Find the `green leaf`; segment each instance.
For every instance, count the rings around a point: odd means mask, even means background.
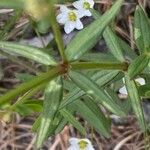
[[[118,75],[118,71],[100,71],[96,73],[92,76],[92,80],[96,81],[96,82],[99,86],[100,87],[105,85],[106,84],[116,76]],[[61,105],[60,108],[62,108],[66,106],[71,103],[80,98],[84,95],[85,95],[85,92],[81,90],[81,89],[77,87],[78,88],[76,88],[70,92],[69,93],[64,99],[64,100]]]
[[[122,47],[121,47],[117,36],[112,30],[109,26],[107,27],[106,28],[103,33],[103,36],[109,49],[112,51],[110,51],[114,56],[114,57],[118,58],[116,59],[122,62],[124,62],[124,59],[122,51]],[[99,19],[100,15],[101,16],[99,12],[93,9],[91,11],[93,16],[95,19]]]
[[[24,117],[29,115],[33,113],[32,108],[31,110],[28,106],[24,105],[18,105],[15,109],[16,112],[20,114],[20,115]]]
[[[45,87],[45,82],[52,80],[53,78],[58,76],[60,73],[59,67],[55,67],[51,68],[48,72],[44,73],[41,73],[41,74],[30,81],[24,83],[16,87],[16,89],[13,89],[6,93],[2,96],[0,98],[0,105],[2,105],[10,101],[11,101],[20,94],[23,94],[27,92],[32,89],[34,92],[34,88],[36,88],[37,86],[37,90],[39,85],[41,87],[43,87],[43,84]]]
[[[91,52],[84,54],[81,58],[81,60],[85,61],[100,62],[105,62],[103,61],[108,62],[117,62],[116,58],[110,53],[105,53],[107,54],[101,53],[96,53]]]
[[[41,112],[43,109],[43,101],[41,100],[35,99],[37,100],[27,100],[23,105],[27,106],[29,108],[34,112]]]
[[[37,132],[38,128],[40,127],[42,116],[41,115],[37,117],[32,126],[32,132]]]
[[[100,117],[98,112],[98,114],[94,114],[96,113],[92,111],[89,106],[85,105],[84,102],[83,102],[79,100],[77,101],[72,104],[71,105],[70,107],[76,111],[87,121],[88,121],[89,125],[90,123],[92,127],[93,126],[97,131],[103,135],[103,136],[108,137],[110,136],[108,128],[108,124],[110,124],[110,123],[105,117],[102,113]]]
[[[38,100],[26,100],[26,102],[16,105],[16,107],[12,110],[16,111],[21,115],[26,116],[31,114],[35,112],[41,112],[43,108],[43,101],[36,99]]]
[[[131,109],[131,105],[129,104],[131,104],[129,100],[127,99],[123,101],[120,100],[117,93],[109,88],[106,89],[106,90],[108,94],[116,103],[122,107],[122,109],[126,114],[127,116],[128,114],[129,113]]]
[[[111,51],[110,51],[119,61],[124,62],[125,61],[122,51],[122,47],[120,45],[117,35],[108,27],[107,27],[104,32],[103,35],[104,38],[108,47]]]
[[[72,71],[70,71],[69,74],[70,77],[73,82],[79,87],[87,94],[91,96],[95,102],[102,104],[104,106],[110,111],[119,116],[124,116],[125,114],[120,106],[116,104],[114,100],[107,96],[107,94],[103,91],[105,90],[100,89],[98,85],[92,80],[86,76],[78,72]]]
[[[60,77],[58,77],[57,80],[54,80],[50,81],[50,82],[45,91],[45,98],[44,102],[43,113],[41,122],[39,130],[37,137],[36,144],[37,148],[40,148],[42,145],[44,141],[47,136],[49,129],[56,114],[61,100],[62,98],[62,83]]]
[[[144,10],[141,6],[137,6],[136,9],[134,17],[134,35],[136,43],[137,46],[140,51],[141,54],[145,52],[150,52],[150,22],[148,17]]]
[[[107,118],[102,111],[100,107],[100,106],[97,105],[93,100],[86,96],[84,98],[83,96],[84,102],[84,103],[96,116],[100,121],[102,124],[103,128],[105,128],[105,129],[109,134],[111,127],[111,122],[110,117],[109,119],[107,115]]]
[[[43,33],[47,33],[49,28],[50,28],[49,14],[48,16],[44,16],[44,17],[39,20],[41,21],[36,22],[36,27],[39,32],[45,34]]]
[[[63,116],[67,121],[68,119],[68,123],[69,122],[83,135],[87,134],[86,133],[85,129],[84,128],[80,123],[81,122],[79,122],[74,118],[72,114],[71,114],[65,109],[61,109],[63,110],[60,110],[61,115],[63,115]]]
[[[45,65],[56,65],[56,63],[54,59],[49,55],[46,53],[45,53],[39,49],[34,47],[23,45],[11,42],[0,41],[0,48],[4,50],[5,52],[10,53],[14,53],[18,55],[22,56],[35,61]]]
[[[50,136],[54,135],[52,134],[57,134],[61,132],[67,123],[69,121],[66,121],[66,119],[62,117],[63,116],[59,113],[58,112],[55,116],[55,118],[53,120],[51,127],[50,127],[47,135]],[[33,132],[37,132],[38,128],[40,127],[42,116],[40,115],[35,121],[33,125],[32,126],[32,130]]]
[[[133,78],[144,70],[148,65],[150,59],[148,55],[144,54],[142,54],[142,55],[137,57],[129,66],[128,71],[130,78]]]
[[[106,12],[103,16],[96,20],[88,26],[78,33],[77,34],[75,37],[68,45],[65,52],[66,52],[67,58],[70,60],[75,60],[79,58],[87,51],[93,47],[94,45],[98,40],[101,34],[104,29],[110,22],[115,16],[118,12],[122,4],[123,0],[117,0],[115,4],[113,5],[111,9]]]
[[[142,109],[141,103],[141,99],[138,92],[137,87],[137,86],[134,80],[130,80],[130,78],[126,73],[125,77],[126,89],[127,87],[128,94],[130,98],[133,110],[138,120],[140,127],[144,130],[146,129],[145,122]]]
[[[18,79],[22,82],[24,82],[32,80],[35,76],[28,73],[16,73],[15,75],[17,79]]]
[[[24,7],[23,3],[24,5],[24,1],[22,0],[9,0],[11,1],[4,0],[0,0],[0,8],[12,8],[10,9],[15,8],[22,8]]]
[[[138,87],[138,91],[140,96],[143,97],[149,98],[150,96],[150,88],[149,83],[146,84]]]
[[[135,50],[132,50],[130,46],[123,40],[119,37],[118,38],[119,41],[121,48],[122,46],[123,54],[126,58],[127,60],[131,60],[131,61],[137,57],[137,54],[133,51]]]

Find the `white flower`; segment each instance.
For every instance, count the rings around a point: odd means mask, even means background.
[[[77,10],[73,10],[69,9],[65,6],[61,6],[60,9],[61,13],[57,16],[57,20],[60,24],[64,24],[64,29],[67,34],[68,34],[76,28],[76,29],[81,30],[83,27],[83,25],[81,21],[80,22],[80,18],[82,18],[82,16]]]
[[[126,95],[128,94],[127,91],[126,87],[124,85],[123,87],[119,89],[119,93]],[[145,80],[142,78],[138,78],[134,80],[140,85],[145,85]],[[124,79],[123,77],[123,82],[125,82]]]
[[[91,140],[85,139],[79,139],[75,138],[71,138],[69,139],[70,147],[66,150],[94,150],[94,149],[90,141]]]
[[[89,9],[92,9],[94,6],[94,1],[92,0],[77,0],[79,1],[75,1],[73,4],[74,7],[79,10],[80,14],[82,14],[82,16],[91,16],[92,15]]]

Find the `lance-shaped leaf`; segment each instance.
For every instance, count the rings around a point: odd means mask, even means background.
[[[121,46],[119,42],[119,40],[116,34],[108,27],[107,27],[103,34],[103,36],[105,40],[107,45],[111,52],[119,61],[124,62],[125,60],[123,55]]]
[[[106,107],[107,109],[115,114],[120,116],[124,116],[125,114],[120,106],[116,104],[114,100],[107,96],[107,94],[103,91],[105,90],[100,89],[100,87],[92,80],[86,76],[78,72],[72,71],[70,71],[69,74],[70,77],[73,82],[79,87],[87,94],[91,96],[95,102],[99,103]]]
[[[148,55],[144,54],[142,54],[142,55],[136,58],[129,66],[128,71],[130,78],[132,78],[137,75],[137,74],[142,72],[148,65],[150,59]]]
[[[108,83],[111,81],[109,80],[111,80],[117,76],[119,72],[117,71],[101,71],[96,73],[92,76],[92,80],[93,80],[97,83],[99,87],[103,86]],[[64,99],[64,100],[60,106],[60,108],[62,108],[66,106],[71,103],[80,98],[84,95],[85,95],[85,92],[81,90],[81,89],[77,87],[78,88],[76,88],[70,92],[69,93]]]
[[[37,148],[40,148],[43,142],[47,136],[49,129],[54,118],[57,112],[60,102],[62,98],[62,83],[60,77],[59,77],[55,80],[50,81],[50,82],[47,87],[45,91],[45,95],[43,112],[42,118],[39,130],[37,137],[37,141],[36,142]]]
[[[0,49],[2,49],[6,52],[8,53],[12,53],[16,54],[20,56],[22,56],[35,61],[42,64],[47,65],[56,65],[56,63],[54,59],[49,55],[46,53],[45,53],[39,49],[31,46],[28,46],[15,43],[10,42],[0,41]]]
[[[121,5],[122,5],[123,0],[117,0],[115,4],[113,5],[111,9],[106,12],[102,17],[100,17],[92,23],[87,27],[78,33],[77,34],[73,40],[68,44],[66,51],[65,51],[67,56],[69,60],[75,60],[79,58],[87,51],[93,47],[94,45],[98,40],[101,34],[104,29],[115,16],[119,10]]]
[[[84,128],[80,123],[81,122],[78,122],[70,112],[65,109],[61,109],[63,110],[60,110],[61,115],[69,122],[82,134],[85,135],[86,133],[85,129]]]
[[[128,58],[127,59],[127,60],[131,60],[131,61],[137,57],[137,54],[133,51],[135,50],[132,50],[130,46],[123,40],[119,37],[118,38],[119,42],[121,47],[122,47],[124,57]]]
[[[111,121],[109,117],[108,116],[106,117],[98,104],[97,106],[97,103],[93,102],[94,101],[87,96],[85,96],[84,98],[83,96],[84,102],[84,103],[97,117],[101,122],[103,127],[104,129],[105,127],[105,130],[109,133],[110,133],[111,125]]]
[[[57,134],[64,128],[67,123],[66,119],[62,117],[63,116],[59,113],[58,112],[55,116],[55,118],[53,120],[48,132],[47,131],[47,136],[51,136],[52,135]],[[32,126],[32,130],[33,132],[37,132],[40,126],[42,118],[42,115],[40,115],[35,121],[33,125]]]
[[[111,62],[117,62],[116,58],[110,53],[105,53],[107,54],[103,53],[96,53],[91,52],[84,54],[81,58],[81,60],[85,61],[98,62],[105,62],[103,61],[108,62],[108,61]]]
[[[127,74],[125,77],[125,80],[126,86],[128,93],[128,94],[130,98],[133,110],[138,120],[140,127],[144,130],[146,129],[145,122],[142,109],[141,103],[141,99],[138,92],[136,84],[134,80],[130,80],[130,78]]]
[[[137,6],[134,17],[134,39],[135,37],[136,44],[140,52],[141,53],[146,52],[150,52],[150,22],[148,17],[144,10],[141,6]]]
[[[10,101],[15,100],[13,99],[17,97],[17,96],[25,93],[28,92],[27,97],[29,96],[29,97],[38,90],[45,86],[45,82],[47,82],[58,76],[60,74],[60,70],[59,67],[55,67],[51,68],[48,72],[44,73],[42,73],[38,76],[33,78],[32,81],[29,81],[18,86],[16,88],[9,91],[2,96],[0,98],[0,105],[2,105]]]
[[[106,28],[103,33],[103,36],[105,40],[108,47],[111,51],[110,51],[117,59],[118,60],[122,62],[124,61],[124,59],[122,51],[122,47],[121,47],[117,36],[112,30],[109,26],[107,27]],[[97,19],[101,16],[100,13],[93,9],[92,11],[91,9],[92,14],[95,19]]]
[[[80,114],[84,119],[88,121],[89,124],[95,128],[95,130],[102,134],[103,136],[108,137],[110,136],[109,131],[110,123],[109,121],[102,113],[100,114],[100,109],[98,114],[96,114],[89,108],[91,107],[87,105],[83,102],[79,100],[75,102],[70,105],[69,106]]]

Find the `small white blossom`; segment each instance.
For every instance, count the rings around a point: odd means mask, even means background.
[[[126,87],[124,85],[123,87],[119,89],[119,93],[126,95],[128,94],[127,91]],[[142,78],[138,78],[134,80],[140,85],[145,85],[145,80]],[[124,80],[123,78],[123,82],[126,82]]]
[[[80,22],[80,18],[82,18],[82,15],[76,10],[69,9],[65,6],[61,6],[60,9],[61,12],[57,17],[58,24],[59,23],[64,25],[64,29],[67,34],[68,34],[75,29],[80,30],[83,28],[83,25],[81,21]]]
[[[74,138],[70,138],[69,143],[70,143],[70,147],[66,150],[94,150],[94,149],[90,141],[91,140],[85,139],[80,139]]]
[[[92,0],[77,0],[79,1],[75,1],[73,4],[73,6],[77,9],[79,9],[77,10],[81,13],[79,14],[82,14],[82,16],[91,16],[92,15],[89,9],[92,9],[94,6],[94,1]]]

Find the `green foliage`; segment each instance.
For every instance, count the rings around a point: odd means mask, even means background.
[[[142,54],[142,55],[137,57],[131,64],[128,69],[128,71],[130,78],[136,77],[135,76],[143,71],[148,65],[150,59],[148,55]]]
[[[144,118],[143,113],[143,111],[141,105],[141,99],[138,93],[137,86],[134,80],[130,80],[129,76],[127,74],[125,77],[125,80],[129,96],[131,101],[132,107],[134,111],[139,122],[139,124],[144,131],[145,131],[146,127]]]
[[[111,52],[114,56],[115,57],[119,60],[119,61],[124,62],[124,58],[122,52],[122,48],[119,42],[118,43],[118,38],[116,34],[115,36],[115,34],[110,27],[106,27],[106,28],[103,33],[103,36],[109,49],[111,50]],[[92,13],[95,19],[98,19],[100,15],[96,10],[91,10]]]
[[[114,102],[111,98],[108,97],[102,89],[100,89],[96,83],[86,76],[80,73],[71,71],[69,74],[70,77],[73,82],[75,82],[75,84],[83,90],[87,95],[91,96],[96,103],[99,103],[106,107],[107,109],[116,114],[120,116],[124,116],[125,115],[121,108],[116,104]]]
[[[149,65],[150,37],[150,30],[149,19],[144,10],[141,6],[137,6],[134,19],[134,30],[135,40],[139,53],[133,49],[122,39],[115,32],[115,28],[111,23],[117,14],[124,0],[117,0],[110,9],[101,15],[98,11],[92,10],[91,11],[95,20],[83,30],[77,33],[66,47],[63,42],[63,37],[59,26],[56,20],[54,1],[50,1],[44,0],[31,2],[36,2],[36,5],[30,5],[26,1],[10,0],[12,1],[0,0],[0,7],[7,8],[20,9],[30,16],[30,22],[28,23],[34,22],[36,29],[36,31],[45,32],[51,27],[54,37],[53,41],[50,42],[46,52],[44,47],[40,49],[36,47],[25,45],[23,45],[13,42],[3,40],[7,39],[7,33],[5,37],[1,36],[0,47],[0,51],[2,55],[5,53],[16,58],[18,57],[17,61],[24,56],[29,63],[30,64],[34,62],[41,64],[39,70],[41,73],[34,71],[35,74],[23,73],[15,73],[16,76],[22,83],[13,89],[1,95],[0,100],[0,109],[5,112],[9,113],[16,112],[23,116],[26,116],[37,112],[40,116],[34,122],[32,130],[37,136],[36,144],[37,148],[40,148],[45,140],[50,136],[57,134],[62,131],[65,125],[72,124],[83,136],[86,134],[86,130],[83,125],[76,117],[77,114],[86,120],[90,126],[94,128],[98,133],[106,137],[110,137],[111,123],[109,114],[111,113],[121,117],[127,115],[130,109],[130,104],[143,131],[148,128],[146,127],[141,104],[142,97],[150,97],[150,87],[149,89],[150,79],[149,73],[150,69]],[[101,38],[103,38],[110,52],[106,53],[95,53],[90,51]],[[128,99],[124,102],[121,102],[117,94],[119,87],[120,89],[124,83],[126,87],[130,101]],[[146,85],[139,85],[134,81],[138,77],[142,77],[146,80]],[[0,35],[4,35],[5,31],[9,32],[14,24],[15,21],[19,19],[19,17],[14,17],[13,22],[9,24],[4,32]],[[39,91],[44,92],[44,96],[36,98],[33,96]],[[59,51],[59,56],[53,55],[48,48]],[[42,12],[43,8],[43,3],[49,11],[46,14]],[[55,3],[73,2],[73,0],[67,1],[57,0]],[[3,76],[3,70],[0,65],[0,80]],[[125,83],[121,81],[125,76]]]
[[[73,40],[68,44],[66,49],[65,51],[67,56],[70,61],[76,60],[82,56],[85,52],[91,49],[98,40],[103,31],[106,26],[114,17],[118,12],[122,4],[123,0],[118,0],[112,7],[112,8],[105,13],[102,17],[100,17],[84,29],[78,33],[77,34]],[[83,42],[78,42],[81,41]]]
[[[0,48],[4,49],[4,51],[6,51],[8,53],[14,53],[21,56],[25,57],[32,60],[36,61],[45,65],[56,65],[56,63],[54,59],[49,55],[40,50],[40,49],[29,46],[26,46],[10,42],[0,41]]]
[[[141,54],[146,52],[150,52],[150,41],[149,43],[150,39],[150,23],[149,19],[147,15],[142,7],[143,6],[137,6],[135,13],[134,20],[134,36],[136,43],[137,46]]]
[[[55,115],[56,115],[58,108],[62,99],[63,93],[62,88],[63,90],[63,86],[60,78],[58,77],[57,79],[50,81],[50,82],[47,87],[45,91],[45,95],[43,107],[43,112],[40,126],[37,137],[37,148],[41,147],[41,146],[47,135],[47,133],[51,125],[52,121],[53,120]]]
[[[76,109],[78,113],[79,112],[80,115],[85,119],[100,133],[107,137],[109,137],[110,123],[108,119],[101,113],[100,114],[100,109],[99,112],[99,113],[94,114],[96,113],[92,111],[94,110],[92,109],[94,105],[94,108],[95,106],[94,102],[92,107],[91,105],[91,107],[90,107],[82,102],[83,101],[78,101],[72,104],[72,107],[75,111]]]

